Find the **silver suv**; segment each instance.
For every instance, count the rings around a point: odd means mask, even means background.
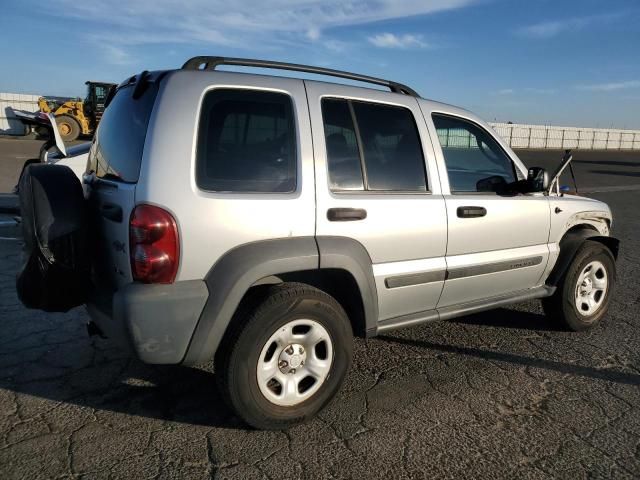
[[[395,82],[339,71],[276,62],[197,56],[175,71],[145,72],[125,80],[112,94],[91,148],[83,186],[87,209],[89,263],[86,270],[86,291],[58,310],[85,302],[94,324],[92,328],[131,347],[144,363],[193,365],[214,359],[221,392],[239,416],[255,428],[280,429],[312,417],[335,396],[351,364],[353,335],[371,337],[391,330],[454,317],[540,297],[546,313],[570,330],[583,330],[600,323],[607,310],[614,284],[618,241],[610,236],[611,211],[603,202],[561,193],[557,180],[569,157],[551,177],[542,168],[527,169],[505,142],[483,121],[466,110],[421,98],[413,89]],[[370,83],[391,90],[218,70],[220,64],[308,72]]]

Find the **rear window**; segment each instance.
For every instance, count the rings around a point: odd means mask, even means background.
[[[274,92],[233,89],[215,89],[206,94],[203,102],[197,141],[196,184],[204,190],[220,192],[271,193],[293,192],[296,188],[296,136],[292,101],[288,94]]]
[[[90,153],[88,169],[94,171],[97,177],[121,180],[125,182],[134,183],[138,181],[146,134],[149,120],[157,94],[158,87],[156,82],[150,82],[141,97],[134,99],[132,95],[134,90],[134,86],[128,86],[118,90],[102,117]]]

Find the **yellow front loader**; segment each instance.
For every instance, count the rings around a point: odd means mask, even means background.
[[[78,98],[40,97],[38,103],[40,111],[44,113],[52,113],[55,117],[60,135],[65,142],[75,140],[81,135],[92,135],[96,128],[102,116],[105,100],[110,89],[116,85],[108,83],[87,81],[87,97],[83,100]]]

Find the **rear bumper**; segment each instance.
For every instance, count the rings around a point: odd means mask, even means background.
[[[130,284],[110,295],[94,295],[88,303],[87,308],[92,319],[107,336],[119,344],[131,348],[143,362],[151,364],[179,364],[183,360],[194,331],[209,295],[205,282],[200,280],[194,280],[165,285]]]

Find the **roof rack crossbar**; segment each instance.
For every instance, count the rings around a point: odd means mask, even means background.
[[[209,56],[196,56],[186,61],[181,69],[190,70],[214,70],[221,65],[230,65],[250,67],[278,69],[324,75],[343,78],[383,86],[388,88],[393,92],[419,97],[418,93],[409,87],[403,84],[379,78],[343,71],[313,66],[273,61],[238,58]]]

